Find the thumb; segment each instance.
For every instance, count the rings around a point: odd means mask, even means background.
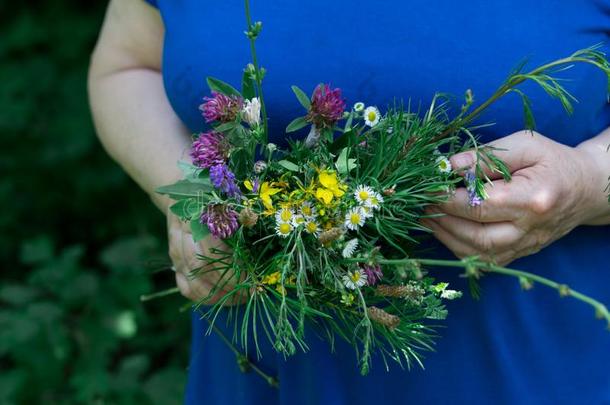
[[[485,145],[487,148],[486,152],[479,151],[479,163],[485,174],[492,180],[502,178],[502,174],[497,170],[493,170],[494,164],[484,155],[491,154],[501,160],[507,167],[511,174],[521,169],[532,166],[538,162],[541,151],[544,147],[543,142],[545,138],[541,135],[532,131],[520,131],[499,139]],[[470,150],[453,155],[450,159],[451,165],[458,173],[462,173],[473,168],[477,160],[477,154],[474,150]]]

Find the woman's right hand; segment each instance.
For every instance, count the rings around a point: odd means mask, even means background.
[[[214,257],[212,251],[216,249],[225,250],[230,249],[222,241],[210,235],[199,242],[194,242],[188,223],[183,223],[174,213],[168,212],[167,218],[169,249],[169,254],[175,268],[177,285],[182,295],[191,300],[205,304],[214,304],[233,289],[236,283],[233,273],[229,272],[223,276],[223,269],[216,269],[211,265],[207,265],[199,256]],[[242,303],[246,299],[245,294],[237,294],[226,301],[228,306]],[[217,290],[213,290],[218,283],[223,284]],[[200,274],[191,273],[196,269],[200,269]]]

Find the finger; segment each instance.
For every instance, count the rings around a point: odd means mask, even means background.
[[[479,251],[472,246],[463,242],[445,230],[437,223],[428,219],[426,219],[421,222],[433,231],[434,236],[459,258],[463,258],[471,256],[476,256],[485,261],[496,263],[501,259],[504,260],[509,260],[512,251],[510,250],[499,255],[492,252],[483,252]]]
[[[472,247],[477,251],[481,253],[498,254],[515,247],[519,242],[523,236],[521,231],[510,222],[484,223],[480,223],[448,215],[443,215],[430,220],[436,223],[444,230],[460,241]]]
[[[519,219],[527,207],[529,192],[527,191],[529,184],[524,178],[517,176],[509,184],[500,179],[484,186],[488,196],[480,205],[474,206],[470,205],[468,191],[464,188],[457,188],[450,199],[438,206],[438,209],[443,213],[478,222],[494,222],[513,221]]]
[[[520,131],[496,140],[486,145],[487,146],[493,148],[490,152],[505,163],[511,173],[535,164],[539,161],[542,145],[546,139],[545,137],[532,131]],[[476,154],[474,150],[459,153],[449,158],[453,168],[459,172],[462,172],[473,168],[477,160]],[[502,178],[501,172],[490,170],[485,161],[482,161],[480,166],[491,180]]]
[[[213,304],[232,291],[236,281],[229,270],[219,268],[213,265],[207,265],[201,260],[201,256],[210,256],[210,248],[206,248],[204,243],[195,243],[190,233],[184,232],[181,226],[170,226],[169,234],[170,256],[177,270],[177,282],[182,283],[177,286],[185,296],[195,301],[200,301],[204,300],[206,304]],[[231,298],[227,303],[237,302],[237,298]],[[220,245],[219,241],[214,245]]]
[[[442,228],[441,228],[439,224],[434,222],[429,219],[422,219],[421,223],[426,227],[431,230],[436,238],[459,258],[463,258],[469,256],[475,255],[476,253],[474,249],[460,241]]]

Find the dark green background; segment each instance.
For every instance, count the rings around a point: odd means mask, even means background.
[[[0,0],[0,264],[0,404],[77,404],[181,403],[186,374],[189,319],[187,314],[179,314],[178,309],[185,301],[176,296],[144,304],[139,303],[139,295],[171,287],[174,280],[170,271],[162,271],[169,263],[165,238],[164,219],[140,190],[106,155],[95,136],[86,97],[86,76],[89,57],[102,21],[106,1],[67,0],[18,2]]]

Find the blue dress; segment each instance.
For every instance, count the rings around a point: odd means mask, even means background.
[[[610,334],[587,306],[540,286],[525,294],[513,279],[490,275],[482,281],[483,297],[477,302],[468,297],[449,304],[450,314],[434,352],[426,354],[425,369],[402,370],[392,364],[389,373],[377,358],[368,377],[359,376],[352,348],[340,342],[332,354],[327,344],[312,336],[310,352],[284,360],[265,345],[259,367],[279,377],[281,388],[277,391],[253,373],[241,374],[231,351],[214,335],[204,336],[206,324],[193,316],[192,348],[186,399],[187,404],[364,404],[377,403],[610,404]],[[610,32],[610,1],[585,0],[474,0],[458,2],[451,0],[395,0],[377,1],[310,0],[252,1],[253,19],[263,21],[263,32],[257,44],[261,63],[268,71],[264,84],[271,129],[276,140],[282,139],[287,122],[303,111],[289,88],[293,83],[308,91],[321,81],[342,88],[349,104],[358,101],[384,108],[396,97],[420,102],[424,108],[437,90],[457,95],[456,106],[467,87],[473,90],[478,101],[488,97],[520,60],[528,56],[532,66],[570,54],[574,50],[604,41]],[[166,28],[162,73],[168,97],[177,114],[193,132],[205,128],[198,107],[207,91],[204,78],[212,75],[239,86],[242,69],[250,60],[242,1],[151,0],[159,9]],[[610,227],[580,227],[535,255],[515,261],[510,267],[531,271],[565,283],[610,304]],[[610,110],[606,102],[604,74],[580,65],[564,74],[568,87],[579,101],[571,118],[565,115],[560,105],[529,84],[524,89],[532,98],[538,131],[562,143],[573,146],[596,135],[610,125]],[[504,136],[523,128],[522,108],[516,95],[499,101],[481,120],[498,122],[484,133],[484,141]],[[465,282],[457,276],[457,270],[444,270],[437,275],[451,281],[452,287],[466,290]]]

